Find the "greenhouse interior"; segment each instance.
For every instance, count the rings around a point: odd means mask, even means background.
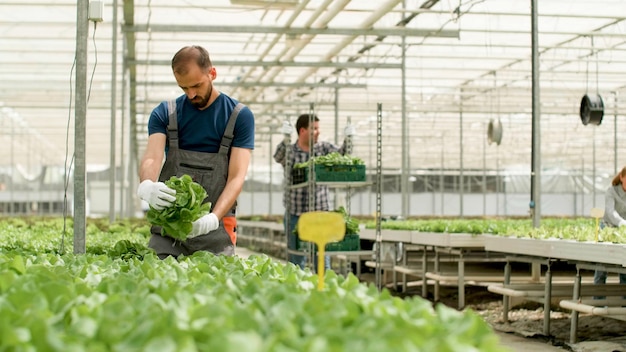
[[[207,350],[282,351],[471,351],[506,351],[541,350],[626,350],[626,229],[626,183],[626,144],[620,143],[626,123],[626,7],[621,0],[448,0],[183,0],[0,0],[0,121],[5,127],[0,137],[6,148],[0,159],[0,350],[202,351]],[[253,128],[252,147],[240,147],[236,124],[232,149],[252,150],[240,193],[236,193],[236,237],[213,212],[186,221],[181,240],[167,236],[174,227],[156,222],[157,208],[141,193],[143,162],[154,143],[165,143],[165,166],[172,136],[153,132],[157,110],[173,99],[197,106],[190,94],[198,87],[181,83],[186,71],[173,71],[175,54],[188,45],[204,47],[210,55],[211,93],[241,102]],[[302,183],[292,180],[293,165],[277,162],[280,146],[298,151],[298,117],[314,114],[318,140],[352,158],[353,165],[307,165]],[[212,214],[217,222],[208,231],[223,231],[245,264],[233,262],[218,251],[188,249],[175,261],[154,256],[155,236],[185,247],[201,220]],[[325,211],[299,228],[289,227],[295,213],[287,195],[305,194],[306,212]],[[328,193],[327,208],[318,210],[312,195],[322,187]],[[496,312],[472,300],[489,294]],[[210,337],[199,332],[222,327],[233,329]],[[224,178],[242,168],[229,165]],[[126,319],[123,327],[111,327],[116,319]],[[247,315],[253,318],[243,326],[237,322]],[[521,336],[523,349],[510,340]],[[217,309],[224,320],[209,319],[213,315]],[[179,130],[164,122],[163,130]],[[124,299],[136,308],[123,308]],[[299,268],[294,255],[304,258]]]

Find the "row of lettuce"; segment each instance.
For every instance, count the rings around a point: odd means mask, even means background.
[[[532,219],[508,219],[500,218],[498,219],[430,219],[408,220],[394,220],[381,222],[381,228],[388,230],[407,230],[420,232],[445,233],[487,234],[511,237],[542,239],[563,239],[581,241],[595,241],[597,232],[599,241],[615,243],[626,243],[626,227],[608,227],[600,228],[599,222],[591,218],[546,218],[540,220],[539,226],[534,226]],[[366,228],[376,228],[376,223],[371,220],[363,222]]]
[[[395,220],[389,219],[381,221],[381,230],[398,230],[433,233],[447,233],[451,234],[458,233],[478,235],[487,234],[509,237],[543,239],[564,239],[580,241],[595,241],[596,231],[601,242],[626,243],[626,227],[607,227],[601,228],[600,221],[593,218],[564,218],[553,217],[540,219],[539,226],[535,226],[532,219],[528,218],[425,218],[405,220]],[[369,229],[375,229],[377,225],[375,220],[352,217],[351,221],[358,222],[357,226],[363,226]],[[282,218],[273,219],[256,216],[241,219],[255,221],[261,221],[282,222]]]
[[[185,258],[158,260],[146,246],[150,230],[144,222],[131,221],[109,224],[105,221],[89,221],[86,232],[87,254],[75,255],[71,253],[73,236],[71,219],[56,219],[11,218],[0,221],[0,351],[227,351],[348,351],[503,351],[494,332],[479,316],[469,310],[460,312],[442,305],[434,305],[418,297],[401,299],[351,276],[343,277],[327,272],[324,291],[317,291],[315,275],[290,264],[281,264],[261,254],[247,258],[214,256],[207,253],[199,253]]]

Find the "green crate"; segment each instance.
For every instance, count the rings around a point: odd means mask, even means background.
[[[315,174],[317,182],[362,182],[366,180],[365,165],[315,165]],[[294,168],[292,175],[292,183],[296,184],[308,181],[308,167],[302,168]]]
[[[346,234],[343,240],[336,242],[331,242],[326,245],[326,251],[356,251],[360,250],[360,238],[358,234]]]
[[[327,252],[336,251],[356,251],[360,250],[360,238],[358,234],[346,234],[343,240],[336,242],[332,242],[327,244],[325,249]],[[298,250],[303,251],[308,251],[310,242],[302,241],[298,236],[297,242],[297,246]]]

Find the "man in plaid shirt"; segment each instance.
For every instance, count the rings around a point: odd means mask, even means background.
[[[309,127],[310,120],[314,121],[313,126],[313,153],[315,157],[326,155],[336,151],[345,155],[347,143],[345,139],[341,147],[328,142],[318,142],[319,132],[319,118],[314,114],[312,120],[310,114],[303,114],[298,117],[295,128],[298,135],[296,142],[288,145],[284,140],[278,145],[274,154],[275,161],[292,170],[294,165],[308,161],[310,156],[310,139],[311,133]],[[314,209],[308,209],[309,201],[308,187],[303,187],[292,189],[286,188],[284,193],[283,202],[286,210],[284,219],[285,231],[287,235],[289,250],[297,250],[297,236],[293,233],[300,215],[305,212],[312,211],[329,211],[329,190],[327,186],[316,185],[314,197]],[[288,253],[288,261],[304,268],[306,263],[306,256]],[[348,125],[344,131],[346,139],[354,135],[355,131],[354,126]],[[291,134],[292,126],[286,121],[281,131],[287,136]],[[288,185],[292,185],[291,178],[292,174],[290,171]],[[326,260],[326,267],[329,267],[329,260]]]

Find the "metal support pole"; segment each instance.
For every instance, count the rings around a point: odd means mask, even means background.
[[[382,243],[381,223],[382,193],[382,103],[377,103],[377,113],[376,156],[376,211],[375,215],[376,227],[376,256],[375,279],[376,285],[379,290],[382,290],[382,279],[381,275],[382,267],[381,259]]]
[[[458,309],[461,310],[464,308],[465,304],[465,264],[462,249],[459,254],[459,262],[457,263],[458,269],[457,288],[458,286]]]
[[[592,149],[593,153],[592,158],[592,184],[591,182],[592,188],[592,205],[595,209],[596,205],[596,152],[596,130],[595,126],[592,126],[593,130],[592,144],[593,142]]]
[[[269,199],[268,206],[268,215],[273,215],[272,209],[273,207],[273,200],[272,202],[273,194],[273,168],[272,151],[269,147],[268,150],[268,168],[269,172],[268,179],[268,195]],[[270,133],[269,138],[269,145],[273,147],[273,135],[274,134]]]
[[[540,200],[541,188],[541,161],[540,124],[539,120],[540,116],[539,65],[538,32],[538,15],[537,0],[531,0],[531,5],[532,67],[532,144],[531,189],[531,195],[530,208],[534,227],[539,227],[541,214]]]
[[[410,203],[409,201],[412,191],[409,186],[410,164],[409,154],[410,150],[408,141],[409,139],[409,126],[406,114],[406,63],[406,37],[402,35],[401,40],[401,91],[401,107],[402,117],[401,121],[402,129],[401,133],[402,157],[401,187],[402,207],[402,216],[406,219],[410,213]],[[403,18],[405,14],[403,11]]]
[[[503,186],[502,182],[502,178],[500,174],[499,150],[500,149],[496,149],[496,200],[495,198],[496,206],[496,216],[500,216],[500,208],[499,204],[500,198],[500,193],[502,192]]]
[[[284,195],[285,199],[284,203],[285,209],[284,216],[284,220],[285,232],[290,230],[291,214],[291,193],[292,191],[290,187],[292,183],[292,168],[293,166],[291,160],[291,134],[284,134],[283,142],[285,145],[285,158],[283,183]],[[287,242],[285,253],[285,258],[289,261],[290,250],[288,245],[289,241],[288,236],[291,234],[285,233],[285,239]],[[299,251],[299,248],[295,247],[294,251]]]
[[[129,83],[127,78],[129,73],[125,58],[122,63],[122,79],[121,110],[120,153],[120,180],[119,196],[122,201],[121,202],[119,211],[120,217],[124,217],[126,205],[124,196],[125,192],[124,191],[127,173],[124,167],[128,164],[124,157],[125,151],[125,132],[126,130],[125,125],[127,113],[126,114],[127,100],[131,97],[127,97],[126,93],[129,91],[128,86]],[[133,200],[127,198],[129,204],[133,204]],[[132,187],[136,184],[130,181],[130,186]],[[130,218],[132,214],[128,214]]]
[[[309,112],[309,122],[308,126],[309,134],[309,155],[308,176],[308,181],[307,185],[308,189],[308,206],[307,210],[310,212],[315,210],[316,186],[316,181],[314,157],[315,157],[314,150],[314,134],[315,130],[314,126],[315,122],[315,108],[314,103],[310,103]],[[313,271],[316,271],[315,262],[315,245],[313,242],[309,242],[309,261],[308,263]],[[320,260],[325,260],[325,258],[320,258]]]
[[[459,177],[459,209],[460,215],[461,219],[464,215],[464,210],[463,206],[464,200],[464,175],[463,168],[464,170],[463,161],[464,157],[463,156],[463,102],[462,104],[463,88],[460,91],[461,100],[460,101],[459,124],[459,151],[460,161],[459,170],[460,168]]]
[[[483,201],[483,216],[487,216],[487,209],[486,211],[487,202],[486,171],[486,147],[487,143],[486,138],[483,142],[483,166],[482,179]]]
[[[584,214],[585,212],[585,202],[586,198],[585,193],[585,188],[584,184],[585,180],[585,162],[584,157],[581,157],[582,164],[581,173],[581,188],[582,186],[581,194],[582,200],[581,209],[581,213]]]
[[[11,127],[10,131],[11,133],[10,138],[11,142],[10,149],[10,160],[11,164],[10,173],[9,187],[10,191],[9,196],[9,214],[14,215],[16,210],[15,207],[15,186],[14,182],[15,174],[15,137],[16,133],[15,126],[15,119],[11,118]],[[66,172],[66,178],[69,174],[69,172]]]
[[[576,310],[572,310],[571,317],[570,340],[572,344],[576,342],[577,331],[579,312]],[[573,302],[578,302],[580,298],[581,280],[580,268],[577,268],[577,271],[574,284],[573,297]]]
[[[284,134],[284,142],[286,146],[285,155],[285,162],[284,171],[283,186],[285,194],[285,214],[284,218],[285,226],[285,231],[289,231],[290,227],[291,217],[291,197],[290,193],[292,190],[290,189],[291,183],[291,173],[293,165],[291,164],[290,145],[291,144],[290,135]],[[285,258],[289,260],[289,249],[287,245]],[[288,242],[289,233],[285,233],[285,238]],[[299,250],[296,247],[295,250]]]
[[[111,65],[112,69],[111,76],[111,96],[110,113],[111,117],[110,140],[110,166],[109,175],[110,179],[109,190],[109,222],[111,223],[115,221],[116,206],[115,197],[116,179],[117,175],[116,160],[116,116],[117,108],[116,104],[117,82],[117,56],[118,6],[118,0],[113,0],[113,5],[112,9],[113,13],[112,24],[112,60]]]
[[[340,139],[339,128],[339,88],[335,86],[334,91],[334,101],[333,105],[334,113],[334,131],[335,129],[334,138],[334,143],[339,146],[339,137]]]
[[[339,121],[339,88],[335,86],[334,93],[334,121],[335,137],[334,141],[336,145],[340,145]],[[339,203],[339,192],[333,189],[333,196],[335,208]],[[348,144],[350,145],[346,147],[345,154],[351,154],[351,137],[345,137]],[[349,215],[349,208],[348,213]]]
[[[444,154],[445,150],[445,139],[443,134],[442,133],[441,148],[440,173],[440,188],[439,186],[440,192],[440,215],[443,216],[444,214],[444,184],[445,180],[444,173],[444,164],[445,158]]]
[[[618,122],[617,124],[618,116],[618,96],[617,98],[618,93],[617,91],[613,91],[612,93],[614,97],[614,175],[617,174],[618,170]]]
[[[504,295],[503,296],[503,320],[505,323],[508,322],[508,311],[509,313],[511,299],[510,296]],[[510,261],[507,260],[504,270],[504,283],[503,281],[504,287],[505,287],[510,284],[511,278],[511,266]]]
[[[428,281],[426,277],[426,272],[428,272],[428,246],[424,246],[423,248],[422,263],[422,298],[423,298],[427,299],[428,293]]]
[[[440,253],[435,247],[434,249],[435,253],[434,264],[434,271],[436,274],[440,274],[441,269],[440,268]],[[440,296],[440,282],[438,278],[434,280],[433,295],[433,299],[434,301],[438,301]]]
[[[86,224],[86,193],[85,186],[86,174],[85,170],[86,124],[87,96],[87,46],[89,29],[88,22],[88,8],[89,4],[88,0],[79,0],[77,8],[76,59],[75,102],[75,136],[74,151],[75,155],[74,184],[74,254],[84,254],[86,251],[85,234]]]
[[[351,208],[352,187],[348,187],[346,188],[345,197],[345,208],[348,214],[351,214],[352,209]],[[346,141],[345,154],[348,155],[352,155],[353,149],[353,136],[346,136]],[[347,125],[351,125],[351,119],[348,115],[347,120]],[[335,205],[337,206],[338,202],[336,200]],[[337,199],[337,191],[335,194]]]
[[[550,330],[551,295],[552,283],[551,263],[552,262],[548,261],[547,266],[547,270],[545,276],[545,288],[544,295],[545,299],[544,304],[544,328],[543,333],[547,336],[549,336]]]
[[[402,292],[407,292],[408,288],[408,284],[407,277],[408,279],[406,272],[402,272]],[[406,246],[402,246],[402,255],[401,259],[403,267],[407,267],[408,263],[407,258],[407,253]]]

